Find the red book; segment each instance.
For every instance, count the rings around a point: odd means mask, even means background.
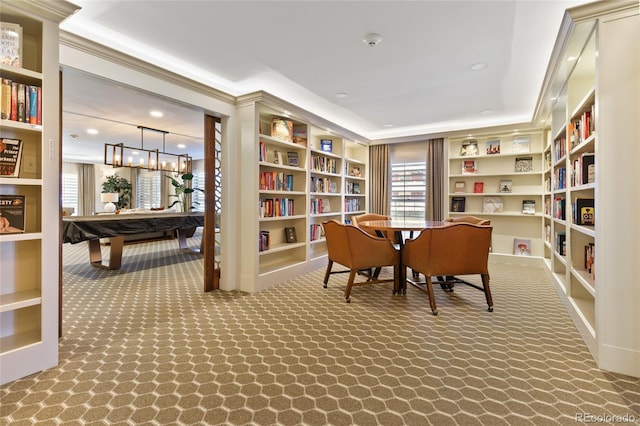
[[[17,107],[18,103],[18,83],[16,82],[12,82],[11,89],[11,105],[10,120],[14,121],[18,121],[18,111]]]

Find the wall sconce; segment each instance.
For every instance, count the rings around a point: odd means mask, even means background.
[[[118,201],[119,197],[119,193],[102,193],[100,194],[101,200],[102,202],[106,203],[104,207],[104,211],[108,213],[114,213],[116,210],[116,206],[114,203]]]
[[[170,172],[175,175],[187,173],[190,173],[192,169],[192,158],[187,154],[174,154],[165,152],[165,137],[169,132],[142,126],[137,126],[141,131],[141,146],[138,148],[125,146],[123,143],[117,144],[105,143],[104,160],[104,164],[113,166],[115,168],[120,167],[139,168],[154,171],[160,170],[161,171]],[[162,152],[158,149],[144,149],[144,134],[145,130],[150,131],[157,132],[162,134]],[[140,160],[134,161],[134,156]]]

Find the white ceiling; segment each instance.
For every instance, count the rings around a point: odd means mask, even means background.
[[[82,10],[64,22],[61,28],[236,96],[262,89],[373,140],[526,122],[531,120],[565,8],[586,2],[563,0],[497,1],[178,1],[73,0]],[[109,132],[126,123],[139,143],[138,124],[170,131],[167,140],[189,140],[196,145],[202,134],[202,114],[184,106],[175,105],[91,77],[66,71],[63,92],[63,151],[68,159],[69,145],[79,155],[84,142],[90,143],[85,126],[101,127],[94,143],[115,142]],[[148,110],[157,101],[167,114],[161,120],[149,121]],[[379,33],[383,40],[373,48],[362,42],[366,33]],[[487,67],[476,72],[469,68],[480,62]]]

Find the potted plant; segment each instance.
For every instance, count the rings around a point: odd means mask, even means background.
[[[102,185],[102,193],[118,193],[118,200],[115,204],[118,210],[128,207],[130,203],[130,199],[132,187],[129,181],[125,178],[119,176],[116,172],[115,174],[106,177],[106,181]]]
[[[171,183],[174,188],[174,194],[169,195],[170,198],[177,198],[169,205],[169,209],[178,203],[181,207],[183,212],[189,212],[195,207],[190,204],[190,194],[196,191],[204,192],[204,190],[200,188],[192,188],[190,184],[193,178],[193,173],[185,173],[180,176],[181,182],[172,176],[164,175],[171,180]],[[199,204],[198,202],[194,202],[195,204]]]

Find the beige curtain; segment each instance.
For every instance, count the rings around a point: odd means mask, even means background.
[[[427,168],[427,179],[426,210],[426,220],[443,220],[445,214],[443,201],[445,196],[444,191],[445,184],[444,179],[444,138],[428,139],[426,156]]]
[[[95,173],[93,164],[80,164],[78,188],[79,196],[78,210],[77,215],[82,216],[89,215],[93,215],[95,211],[96,196],[95,189]]]
[[[369,152],[370,182],[369,190],[370,208],[368,212],[386,215],[390,215],[390,160],[389,147],[387,144],[370,146]]]

